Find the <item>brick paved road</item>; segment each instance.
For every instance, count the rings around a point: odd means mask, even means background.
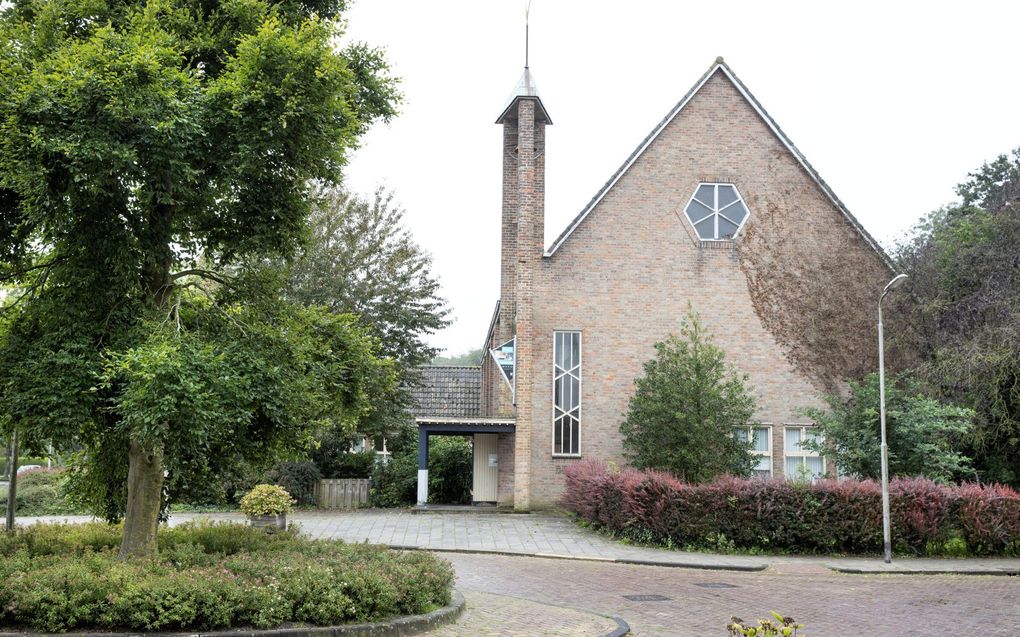
[[[802,563],[776,565],[761,573],[745,573],[489,555],[444,554],[458,572],[458,587],[468,595],[481,592],[511,596],[576,607],[625,618],[637,636],[694,637],[725,635],[725,625],[733,614],[748,620],[766,616],[773,609],[805,623],[805,634],[814,637],[900,637],[942,635],[1016,635],[1020,629],[1020,578],[1001,576],[926,575],[849,575],[833,573],[821,566]],[[622,597],[633,594],[657,594],[671,598],[667,602],[632,602]],[[735,588],[702,588],[697,584],[731,584]]]

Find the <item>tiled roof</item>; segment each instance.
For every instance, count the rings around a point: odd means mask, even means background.
[[[480,414],[481,368],[477,366],[422,366],[417,369],[421,373],[422,385],[412,388],[411,393],[417,405],[412,410],[412,414],[417,417],[468,418],[478,418]]]

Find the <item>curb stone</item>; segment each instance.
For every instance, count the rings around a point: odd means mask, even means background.
[[[628,623],[622,618],[616,615],[608,617],[617,622],[617,628],[614,630],[598,637],[624,637],[630,634],[631,629]]]
[[[440,553],[454,553],[526,557],[594,562],[663,567],[748,572],[759,572],[768,569],[768,564],[753,564],[749,565],[733,564],[717,564],[682,562],[673,562],[624,558],[615,558],[531,552],[518,552],[494,549],[463,549],[424,547],[408,545],[398,545],[392,544],[386,546],[391,549],[405,551],[422,551]]]
[[[313,626],[299,627],[285,627],[263,630],[239,629],[203,632],[154,632],[150,633],[128,632],[76,632],[62,633],[60,637],[139,637],[143,634],[149,637],[332,637],[336,636],[353,637],[407,637],[420,634],[454,622],[462,615],[465,609],[465,600],[462,594],[454,588],[450,604],[427,614],[401,617],[386,621],[359,624],[318,627]],[[0,632],[0,637],[53,637],[53,633],[9,632]]]
[[[828,564],[823,565],[833,571],[842,573],[867,575],[876,574],[921,575],[956,575],[979,576],[983,575],[994,576],[1020,576],[1020,568],[968,569],[933,569],[895,568],[886,568],[867,566],[851,566]]]
[[[748,564],[720,564],[673,561],[663,561],[629,558],[617,558],[532,552],[519,552],[495,549],[472,549],[436,548],[394,544],[387,547],[395,550],[490,555],[566,560],[689,569],[741,572],[760,572],[768,570],[772,565],[768,563]],[[832,571],[846,574],[861,575],[886,574],[917,575],[1014,576],[1020,576],[1020,567],[998,567],[962,569],[916,568],[897,568],[885,569],[880,567],[843,565],[817,562],[823,567]]]

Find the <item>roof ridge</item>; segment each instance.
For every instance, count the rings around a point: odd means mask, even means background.
[[[720,55],[701,77],[642,141],[624,162],[544,253],[544,257],[551,257],[638,158],[705,84],[712,76],[721,71],[756,112],[784,146],[791,152],[810,177],[891,270],[895,270],[892,260],[881,246],[850,212],[816,170],[723,59]]]
[[[429,364],[425,364],[421,365],[418,365],[417,368],[422,369],[426,368],[439,369],[480,369],[482,365],[451,365]]]
[[[630,154],[620,167],[613,174],[560,234],[557,238],[545,252],[545,256],[551,256],[616,182],[629,168],[636,159],[675,116],[696,92],[719,68],[723,58],[719,57],[716,61],[688,91],[653,128]]]

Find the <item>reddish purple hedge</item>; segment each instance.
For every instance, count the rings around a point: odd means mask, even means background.
[[[564,506],[591,524],[634,539],[684,546],[707,546],[722,538],[740,548],[767,548],[805,552],[875,553],[882,549],[881,490],[875,481],[825,480],[813,484],[775,480],[723,478],[710,484],[685,485],[669,474],[655,471],[613,470],[602,460],[585,460],[567,468]],[[1020,551],[1020,494],[1007,487],[968,485],[949,487],[922,478],[894,479],[890,485],[890,505],[894,543],[898,550],[924,553],[930,542],[942,543],[952,535],[961,535],[974,553],[1006,553]]]

